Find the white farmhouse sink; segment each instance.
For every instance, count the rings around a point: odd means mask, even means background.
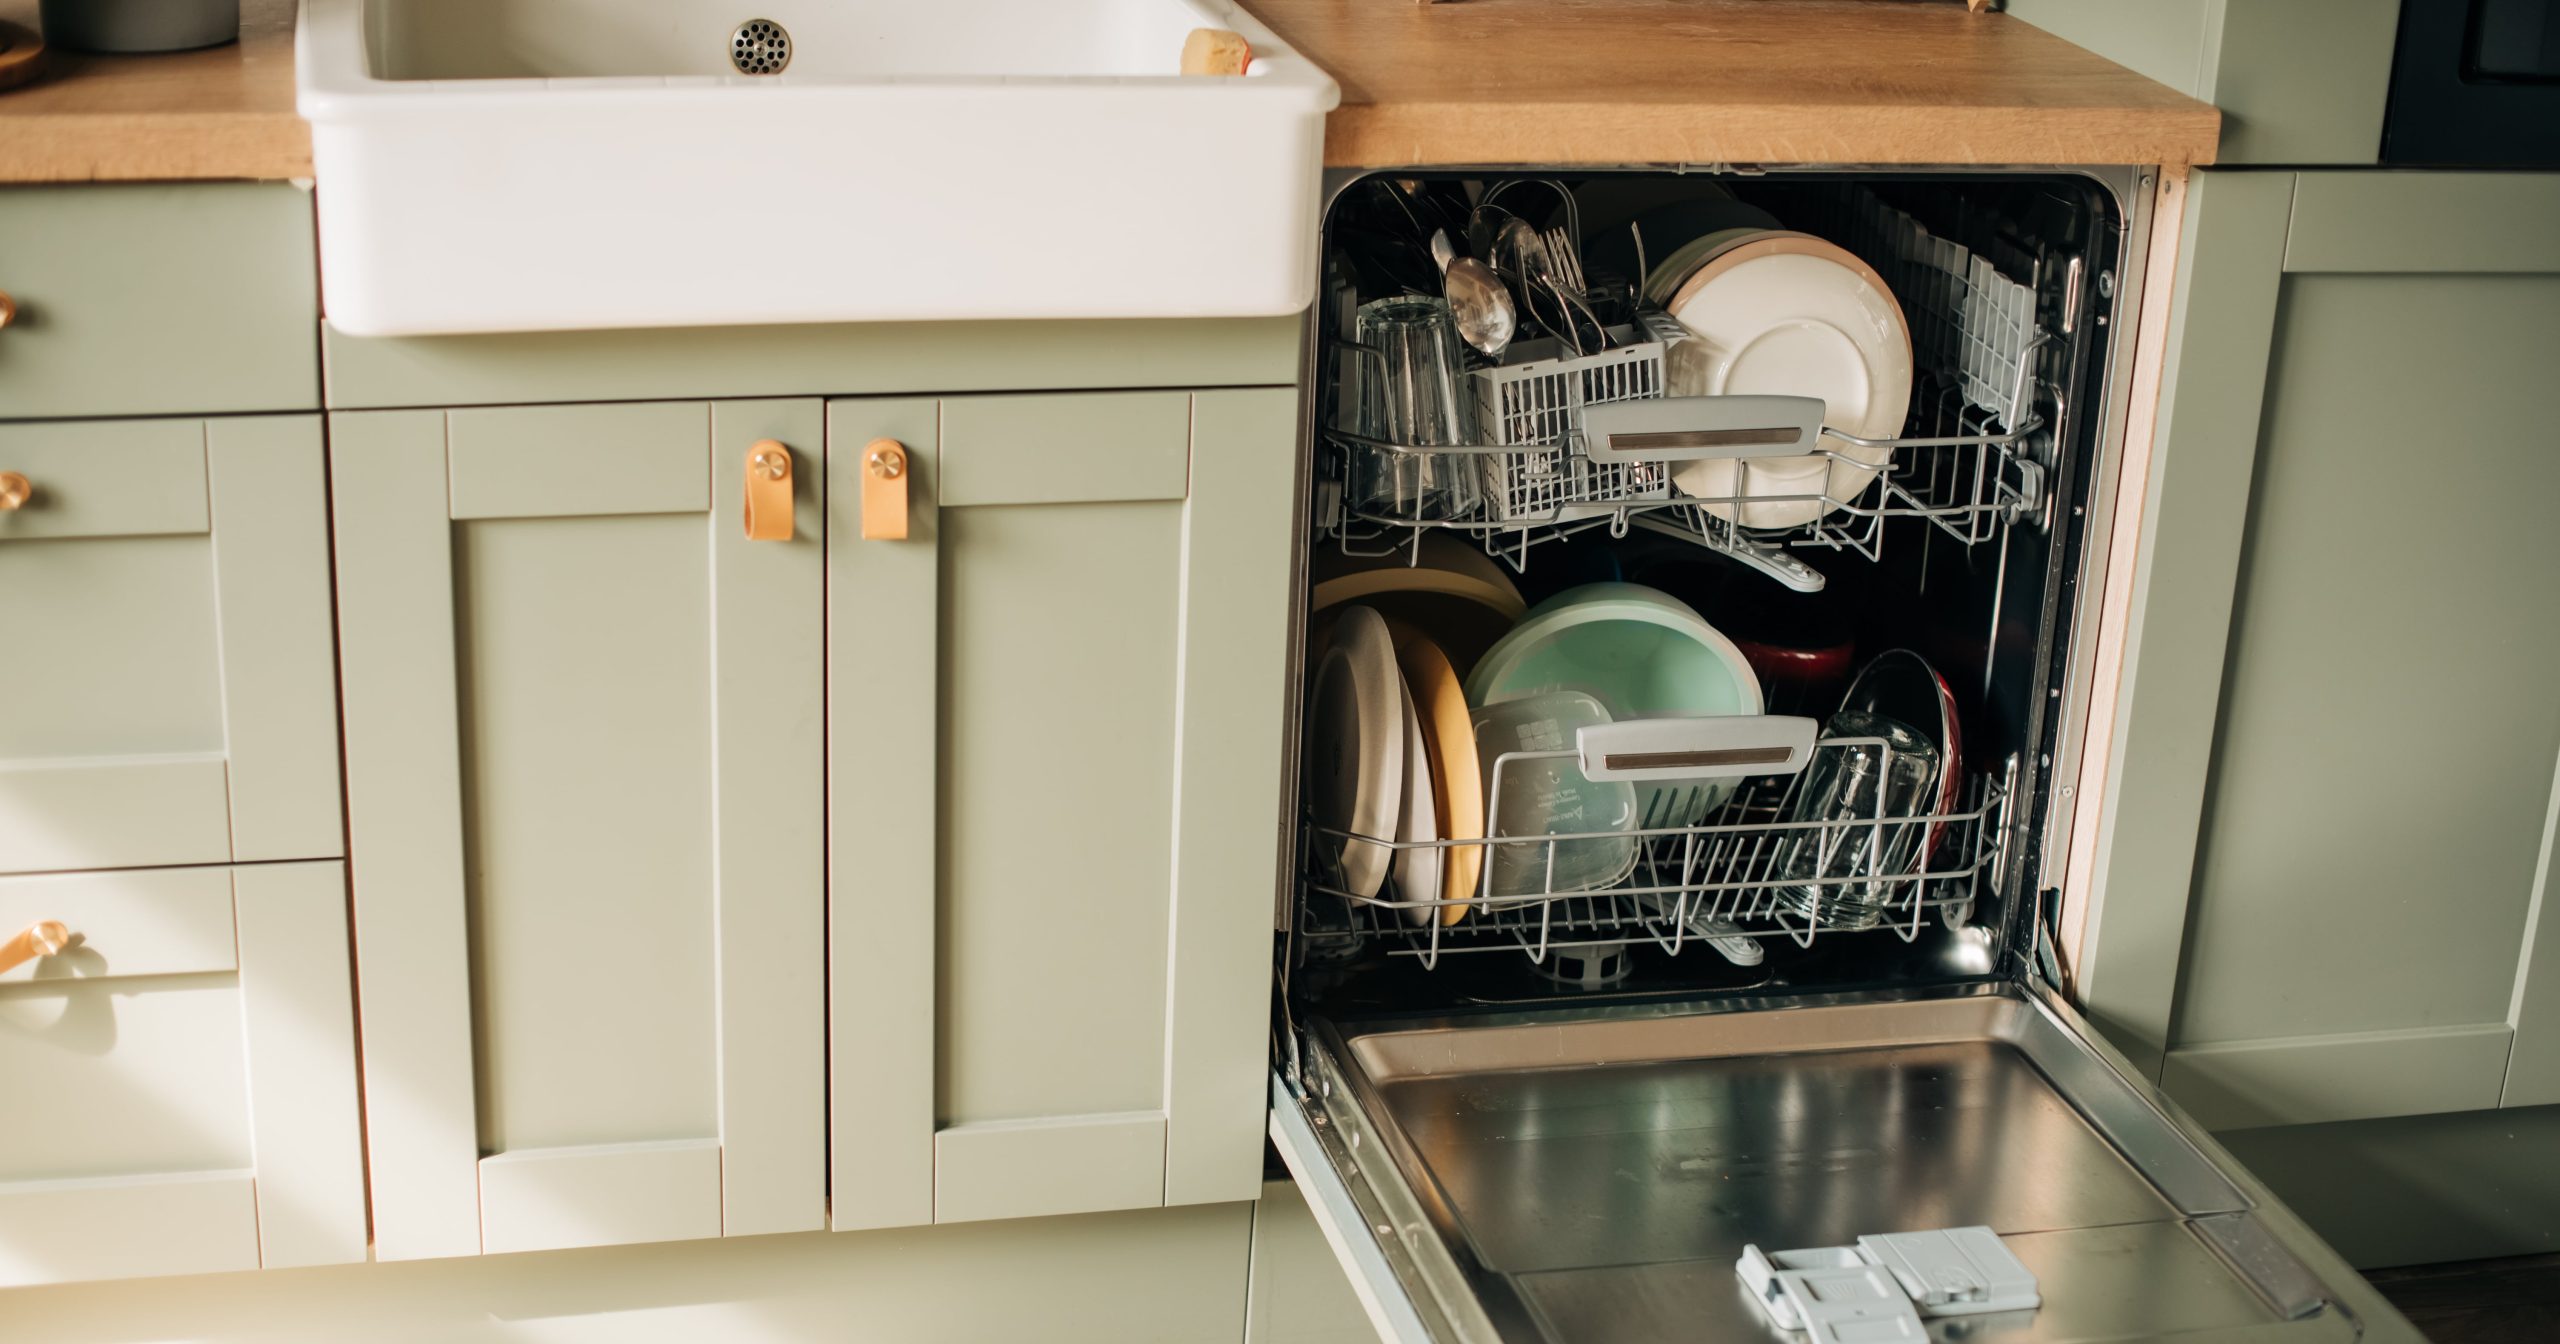
[[[298,42],[299,109],[313,126],[325,309],[338,329],[368,335],[751,323],[939,319],[1256,316],[1297,312],[1313,300],[1323,114],[1339,100],[1334,82],[1225,0],[306,0]],[[1227,28],[1249,39],[1256,59],[1245,77],[1178,75],[1185,35],[1197,27]],[[732,35],[757,18],[787,32],[791,58],[781,74],[738,74]]]

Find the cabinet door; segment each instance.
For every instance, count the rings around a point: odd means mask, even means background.
[[[20,507],[0,512],[0,713],[0,873],[337,857],[343,851],[321,435],[316,416],[227,419],[0,424],[0,471],[24,476],[32,490]]]
[[[0,1074],[9,1084],[0,1113],[0,1285],[363,1261],[365,1225],[342,865],[323,862],[223,867],[190,867],[0,878],[0,928],[12,934],[38,920],[60,921],[74,937],[65,950],[0,972]]]
[[[1296,392],[1275,388],[838,402],[830,405],[830,769],[834,1226],[856,1228],[1254,1198],[1259,1186],[1273,901],[1284,816],[1280,794]],[[870,444],[887,437],[908,450],[906,539],[861,539]]]
[[[2096,1009],[2164,1049],[2163,1086],[2207,1123],[2224,1129],[2560,1102],[2560,925],[2548,912],[2560,705],[2550,686],[2560,659],[2560,534],[2545,514],[2560,485],[2550,402],[2552,333],[2560,328],[2560,177],[2447,174],[2204,174],[2193,189],[2137,600],[2141,603],[2107,873],[2087,985]]]
[[[762,400],[339,414],[331,422],[344,669],[356,935],[377,1252],[386,1259],[811,1229],[824,1223],[820,405]],[[789,540],[747,541],[741,522],[750,453],[769,438],[791,451],[797,523]]]
[[[2007,0],[2004,11],[2175,89],[2218,106],[2224,112],[2216,163],[2373,165],[2380,156],[2402,5],[2400,0],[2155,0],[2131,5],[2114,0]]]

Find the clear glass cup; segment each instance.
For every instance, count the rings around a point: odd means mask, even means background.
[[[1928,817],[1938,797],[1942,779],[1938,746],[1901,721],[1860,710],[1843,710],[1829,721],[1783,820],[1832,824],[1781,833],[1770,869],[1776,908],[1821,929],[1869,929],[1881,923],[1894,893],[1918,871],[1929,826],[1925,821],[1894,819]],[[1882,739],[1846,743],[1835,739]]]
[[[1438,297],[1404,296],[1363,303],[1355,318],[1357,350],[1344,370],[1349,387],[1341,403],[1353,408],[1365,435],[1408,447],[1460,446],[1475,442],[1474,405],[1460,353],[1460,343],[1447,303]],[[1362,513],[1415,521],[1437,521],[1464,517],[1480,505],[1485,461],[1480,455],[1419,453],[1364,449],[1353,455],[1349,493],[1354,508]]]

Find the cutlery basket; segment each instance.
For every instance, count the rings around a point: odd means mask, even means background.
[[[1595,462],[1572,442],[1587,407],[1665,396],[1668,340],[1656,338],[1585,356],[1558,356],[1553,339],[1522,343],[1528,358],[1471,372],[1478,432],[1489,449],[1487,483],[1493,519],[1506,523],[1560,521],[1611,514],[1627,503],[1669,499],[1669,475],[1660,462]],[[1621,327],[1612,338],[1632,340],[1636,332]]]

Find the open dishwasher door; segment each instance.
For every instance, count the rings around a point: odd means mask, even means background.
[[[2040,1307],[1933,1319],[1913,1332],[1834,1337],[2045,1342],[2151,1339],[2308,1341],[2422,1338],[2043,988],[1995,981],[1863,994],[1566,1009],[1450,1018],[1303,1022],[1295,1080],[1275,1075],[1271,1134],[1384,1339],[1400,1344],[1638,1344],[1819,1339],[1775,1324],[1735,1274],[1743,1251],[1849,1246],[1871,1235],[1987,1225],[2038,1280]]]
[[[2091,1031],[2058,995],[2054,931],[2101,644],[2098,594],[2115,590],[2117,474],[2152,199],[2135,169],[1876,171],[1808,167],[1705,174],[1594,170],[1531,179],[1423,171],[1344,180],[1328,213],[1325,301],[1310,328],[1300,695],[1294,697],[1293,859],[1276,918],[1279,1019],[1270,1131],[1380,1330],[1396,1344],[1586,1344],[2419,1339],[2385,1301]],[[1809,354],[1766,380],[1727,378],[1725,274],[1818,252],[1834,258],[1823,295],[1890,291],[1908,326],[1912,381],[1820,377]],[[1540,337],[1404,374],[1383,342],[1407,295],[1444,289],[1433,237],[1544,286],[1543,254],[1619,278],[1607,318],[1554,294]],[[1869,330],[1795,290],[1765,330]],[[1828,1327],[1816,1281],[1874,1288],[1875,1315]]]

